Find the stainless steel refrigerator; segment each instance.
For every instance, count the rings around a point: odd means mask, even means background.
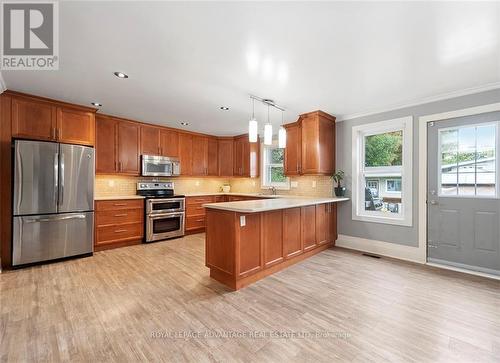
[[[16,140],[14,144],[14,186],[13,209],[13,266],[93,253],[93,223],[94,155],[94,148],[84,146],[47,142]]]

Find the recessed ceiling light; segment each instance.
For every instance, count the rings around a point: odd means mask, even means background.
[[[225,111],[229,110],[229,107],[223,106],[222,106],[219,108],[222,110],[227,110]]]
[[[103,105],[101,103],[97,102],[91,102],[92,105],[96,107],[100,107]]]
[[[117,72],[119,71],[115,72],[114,71],[114,75],[119,78],[125,79],[129,77],[128,75],[122,72]]]
[[[181,122],[180,124],[184,126],[188,126],[190,124],[187,122]]]

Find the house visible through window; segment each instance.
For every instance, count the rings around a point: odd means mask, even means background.
[[[398,119],[353,127],[353,145],[356,151],[353,155],[353,219],[385,223],[405,225],[412,225],[411,212],[412,136],[412,117]]]
[[[284,149],[280,148],[273,144],[272,146],[263,145],[262,150],[262,187],[266,188],[273,187],[280,189],[289,189],[290,185],[289,178],[284,175]]]

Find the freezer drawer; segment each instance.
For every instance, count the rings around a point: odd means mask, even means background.
[[[14,266],[38,262],[89,253],[93,252],[94,236],[93,237],[94,212],[87,212],[83,213],[69,213],[52,215],[13,217],[13,264]]]

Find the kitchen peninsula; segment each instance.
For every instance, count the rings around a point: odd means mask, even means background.
[[[210,268],[210,276],[233,290],[237,290],[254,282],[324,250],[334,245],[337,238],[337,212],[336,203],[348,200],[347,198],[280,198],[275,199],[243,201],[205,204],[206,212],[206,266]]]

